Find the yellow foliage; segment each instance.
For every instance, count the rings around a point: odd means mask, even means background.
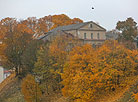
[[[87,44],[80,47],[76,47],[69,53],[69,57],[64,67],[64,70],[62,75],[62,79],[63,79],[62,83],[65,87],[61,90],[64,96],[69,96],[75,102],[79,101],[82,102],[94,102],[97,97],[99,96],[102,91],[110,91],[120,86],[124,86],[124,84],[127,85],[127,82],[124,81],[125,79],[134,75],[135,69],[138,63],[135,61],[138,61],[138,52],[127,49],[121,45],[116,41],[112,41],[108,42],[105,42],[105,44],[99,48],[95,50],[89,45]]]

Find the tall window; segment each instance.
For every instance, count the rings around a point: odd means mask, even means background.
[[[100,37],[99,33],[97,33],[97,39],[101,38]]]
[[[84,33],[84,39],[86,39],[86,33]]]
[[[93,39],[93,33],[91,33],[91,39]]]
[[[92,28],[92,24],[90,24],[90,28]]]

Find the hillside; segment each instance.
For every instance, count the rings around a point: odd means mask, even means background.
[[[0,102],[25,102],[22,94],[21,93],[21,82],[16,78],[14,74],[11,75],[5,80],[0,84]],[[134,98],[132,94],[138,92],[137,85],[138,87],[138,80],[132,80],[131,84],[128,87],[116,90],[116,91],[109,94],[105,96],[101,96],[103,97],[97,102],[135,102]],[[44,96],[44,100],[48,100],[45,102],[69,102],[68,99],[62,96],[61,93],[55,93],[57,94],[53,94],[49,96]],[[138,79],[136,78],[135,78],[133,79]]]
[[[15,74],[12,74],[0,84],[0,102],[24,102],[23,97],[23,96],[20,91],[21,87],[20,89],[20,83],[16,77],[15,78]]]
[[[23,96],[21,92],[21,83],[15,76],[15,74],[13,74],[11,75],[0,84],[0,102],[25,102]],[[45,97],[47,96],[44,96],[44,100],[48,100],[45,102],[69,102],[65,100],[67,100],[67,99],[63,97],[60,93],[56,94],[53,94],[49,96]]]

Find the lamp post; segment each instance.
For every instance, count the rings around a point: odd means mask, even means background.
[[[37,78],[36,73],[32,74],[34,75],[35,81],[36,82],[35,87],[35,102],[38,102],[37,95],[38,91],[37,93],[38,90],[37,89],[38,86],[36,85],[41,82],[40,81],[38,77]]]
[[[136,39],[137,45],[137,49],[138,47],[138,35],[137,37],[137,41]]]

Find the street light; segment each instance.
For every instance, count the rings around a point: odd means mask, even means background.
[[[37,86],[38,88],[37,84],[41,82],[40,81],[39,77],[37,77],[36,73],[33,73],[35,80],[36,84],[35,85],[35,102],[38,102],[37,95]]]
[[[138,35],[137,37],[137,49],[138,47]]]

